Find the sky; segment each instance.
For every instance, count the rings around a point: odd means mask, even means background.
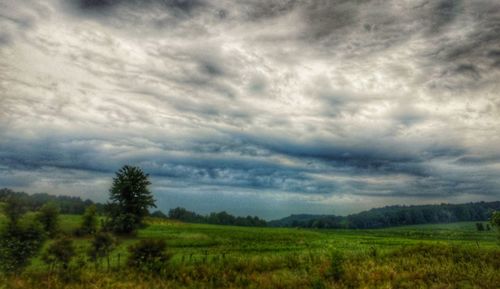
[[[270,220],[294,213],[335,214],[343,215],[379,206],[399,204],[453,203],[500,200],[500,2],[496,0],[455,1],[389,0],[239,0],[0,0],[0,186],[20,191],[73,195],[105,202],[114,173],[125,164],[140,166],[150,177],[158,208],[164,211],[179,206],[202,213],[224,210],[236,215],[256,215]]]

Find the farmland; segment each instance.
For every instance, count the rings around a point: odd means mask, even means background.
[[[409,226],[367,230],[315,230],[288,228],[254,228],[183,223],[175,221],[149,218],[147,227],[140,230],[135,237],[120,238],[117,248],[112,252],[109,265],[103,264],[97,269],[86,260],[85,253],[90,243],[90,238],[73,238],[77,251],[77,256],[73,262],[71,271],[62,275],[49,271],[45,263],[38,256],[22,275],[14,277],[2,277],[3,288],[232,288],[493,288],[500,283],[500,253],[496,230],[478,232],[473,222]],[[172,256],[165,270],[157,274],[130,271],[126,265],[127,247],[141,239],[164,239]],[[79,225],[80,215],[62,215],[60,221],[62,230],[69,234]]]

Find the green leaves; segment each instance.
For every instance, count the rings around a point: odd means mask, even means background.
[[[43,260],[48,264],[55,264],[59,265],[63,269],[67,269],[72,259],[76,254],[74,246],[72,240],[66,237],[57,240],[52,243],[42,257]]]
[[[26,224],[18,224],[20,223],[10,221],[0,232],[0,268],[3,272],[10,273],[20,273],[24,268],[30,264],[30,259],[34,257],[40,250],[45,240],[45,234],[41,225],[36,222],[30,222]]]
[[[128,265],[133,268],[137,270],[149,272],[154,272],[158,273],[162,271],[165,267],[172,255],[166,252],[166,244],[164,240],[156,239],[146,239],[139,242],[133,245],[128,248],[130,255],[128,261]]]
[[[110,202],[107,207],[110,219],[107,224],[107,227],[116,233],[123,234],[131,234],[142,225],[143,218],[148,215],[148,208],[155,207],[155,201],[148,187],[151,183],[149,180],[149,175],[144,173],[140,168],[126,165],[116,173],[116,177],[113,180],[113,184],[110,190]]]

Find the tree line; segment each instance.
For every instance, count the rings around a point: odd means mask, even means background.
[[[16,192],[8,188],[0,189],[0,203],[4,203],[10,199],[15,198],[17,201],[18,205],[23,206],[26,210],[33,211],[37,211],[44,205],[48,203],[52,203],[56,204],[61,214],[83,214],[86,208],[92,205],[95,205],[98,212],[103,214],[104,210],[104,205],[100,203],[96,203],[88,199],[83,200],[79,197],[60,195],[59,196],[42,193],[28,194],[24,192]]]
[[[0,189],[0,203],[4,203],[11,199],[16,199],[17,205],[22,207],[28,211],[38,211],[46,204],[52,204],[52,206],[56,206],[60,214],[76,214],[80,215],[85,214],[85,210],[89,207],[93,206],[97,214],[103,215],[107,212],[117,212],[116,207],[119,203],[112,203],[104,204],[92,201],[88,199],[83,200],[79,197],[66,196],[62,195],[56,196],[43,193],[28,194],[24,192],[16,192],[8,188]],[[147,212],[142,212],[146,215],[157,218],[178,220],[189,223],[194,223],[224,225],[245,226],[262,227],[267,225],[266,221],[255,216],[248,216],[244,217],[231,215],[225,211],[219,212],[213,212],[208,215],[201,215],[180,207],[169,210],[168,215],[159,210],[157,210],[151,213]],[[129,222],[124,220],[123,224],[132,224],[136,221]]]
[[[278,220],[268,222],[268,226],[279,227],[327,228],[368,229],[407,225],[457,222],[468,221],[488,221],[494,211],[500,211],[500,201],[495,202],[481,202],[461,204],[418,205],[416,206],[388,206],[381,208],[377,208],[346,216],[324,215],[294,215]]]
[[[162,215],[166,218],[192,223],[214,224],[221,225],[246,226],[257,227],[263,227],[267,225],[266,221],[255,216],[245,216],[247,217],[234,216],[230,214],[225,211],[219,212],[213,212],[208,215],[204,216],[180,207],[179,207],[169,210],[168,216]],[[162,213],[155,212],[152,216],[161,216]]]

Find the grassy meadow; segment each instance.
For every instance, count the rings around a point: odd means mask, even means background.
[[[149,226],[139,231],[136,237],[121,238],[109,261],[96,266],[87,260],[85,253],[90,243],[90,238],[73,238],[78,254],[69,270],[63,273],[51,272],[38,256],[25,272],[18,276],[1,277],[0,288],[289,288],[500,288],[500,249],[496,230],[478,232],[473,222],[396,227],[384,229],[362,230],[312,230],[304,229],[239,227],[184,223],[159,219],[148,219]],[[160,273],[154,274],[133,271],[126,266],[127,247],[141,239],[165,239],[172,256],[167,268]],[[81,217],[76,215],[62,215],[60,222],[63,232],[70,233],[79,226]]]

